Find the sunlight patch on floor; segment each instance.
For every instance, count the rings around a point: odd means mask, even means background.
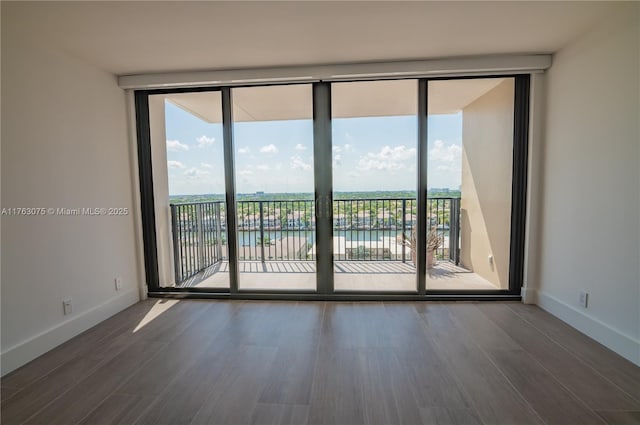
[[[178,300],[163,299],[156,302],[150,310],[138,324],[133,331],[134,334],[139,330],[158,317],[175,305],[180,301]]]

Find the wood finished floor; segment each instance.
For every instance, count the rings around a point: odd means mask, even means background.
[[[1,424],[440,424],[610,424],[640,424],[640,369],[537,307],[513,303],[396,303],[278,302],[171,300],[146,300],[126,310],[1,379]]]

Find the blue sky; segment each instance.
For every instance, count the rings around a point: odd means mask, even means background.
[[[416,190],[416,154],[417,122],[414,116],[333,119],[333,169],[334,191]],[[236,123],[234,127],[236,174],[236,185],[238,193],[269,192],[313,192],[313,171],[312,120],[307,120]],[[224,193],[222,125],[207,123],[166,101],[166,129],[170,195],[179,195]],[[428,187],[460,188],[460,178],[462,127],[462,114],[429,116],[428,129],[429,158]]]

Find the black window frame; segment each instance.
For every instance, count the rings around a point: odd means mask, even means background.
[[[227,109],[231,108],[229,91],[235,87],[287,85],[287,83],[270,83],[236,86],[210,86],[179,88],[134,90],[140,199],[145,275],[149,297],[209,298],[221,299],[272,300],[415,301],[462,300],[520,300],[524,277],[526,231],[527,195],[530,110],[530,74],[483,75],[422,78],[389,78],[385,80],[417,79],[419,83],[418,130],[418,141],[423,144],[427,136],[428,83],[432,81],[498,78],[514,78],[514,102],[512,182],[510,237],[509,284],[507,289],[485,290],[456,289],[452,290],[428,289],[419,283],[425,279],[418,277],[418,292],[414,294],[375,291],[330,293],[301,291],[271,290],[250,292],[237,290],[237,283],[230,282],[230,288],[179,288],[159,286],[159,271],[158,264],[151,149],[151,140],[149,116],[149,95],[221,91],[228,100],[222,104],[223,118]],[[305,82],[290,84],[329,83],[333,81]],[[426,190],[422,194],[419,185],[418,200],[424,195],[426,200]],[[376,81],[382,78],[352,80],[354,81]],[[231,132],[222,130],[226,137],[232,137]],[[237,273],[232,273],[231,280],[237,281]],[[427,169],[425,164],[421,169],[426,175]],[[228,109],[227,117],[232,117]],[[228,193],[226,198],[229,203]]]

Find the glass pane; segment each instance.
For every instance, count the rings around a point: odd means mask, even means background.
[[[237,88],[232,91],[233,107],[236,180],[236,204],[238,221],[239,290],[301,290],[316,291],[315,245],[315,218],[313,155],[312,85],[289,85],[280,86]]]
[[[514,104],[514,78],[486,78],[480,79],[435,81],[429,82],[428,129],[429,157],[428,170],[428,228],[427,289],[443,289],[466,290],[508,288],[511,206]]]
[[[156,208],[156,230],[160,279],[160,286],[229,288],[227,245],[223,145],[221,115],[221,92],[199,92],[149,96],[149,105],[153,166],[154,193]]]
[[[333,196],[334,286],[336,291],[380,291],[413,292],[418,289],[413,258],[412,231],[416,223],[417,147],[417,80],[412,80],[336,83],[332,85]]]

